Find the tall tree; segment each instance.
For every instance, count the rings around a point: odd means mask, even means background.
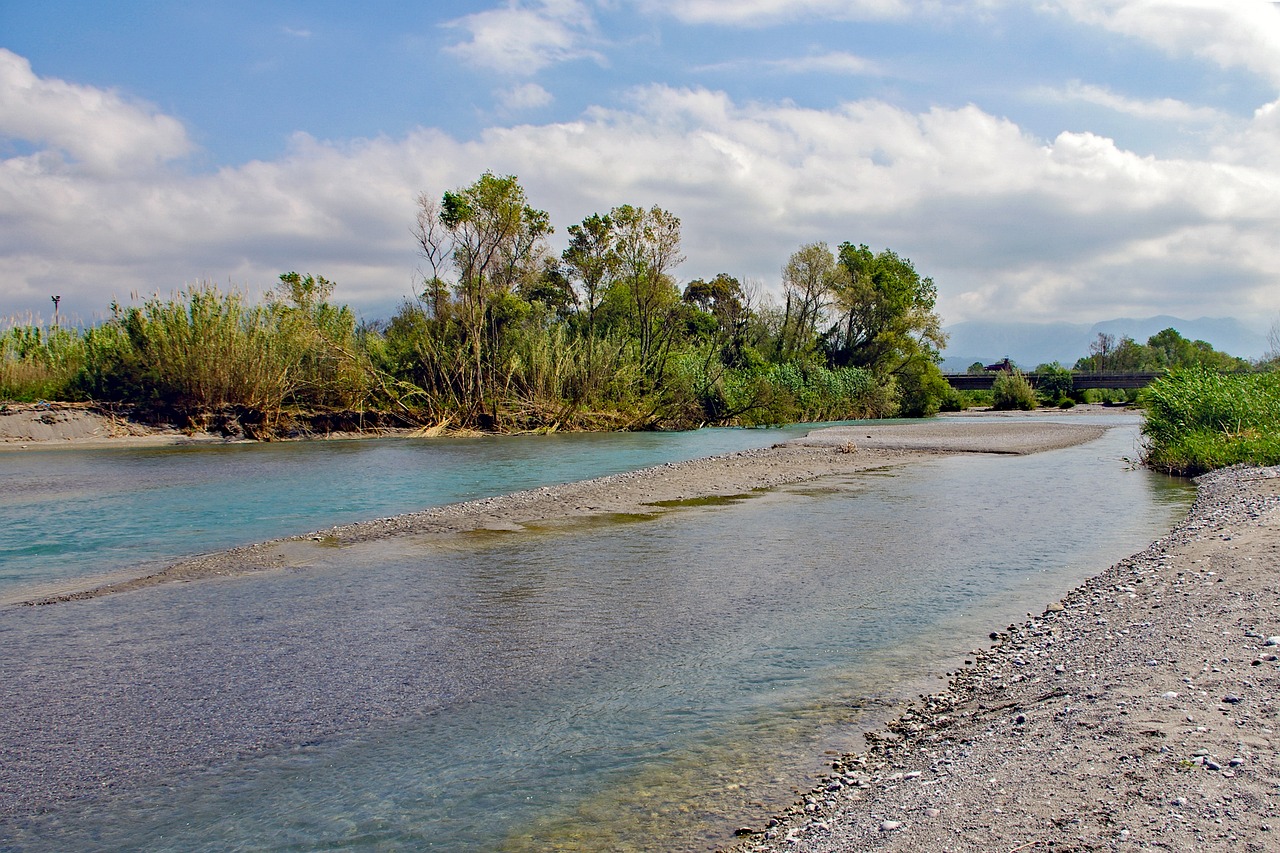
[[[896,373],[905,363],[921,359],[935,361],[946,340],[936,311],[936,286],[931,278],[920,276],[910,261],[889,250],[874,253],[864,244],[856,246],[845,241],[840,247],[840,262],[848,274],[842,287],[836,290],[835,303],[840,313],[837,321],[826,334],[826,346],[834,364],[867,368],[883,374]]]
[[[471,404],[478,410],[484,408],[486,391],[494,386],[493,365],[487,362],[496,348],[497,320],[490,308],[494,299],[511,293],[517,283],[530,272],[526,267],[537,258],[545,237],[553,231],[547,213],[530,206],[516,176],[496,176],[487,171],[472,185],[444,193],[438,207],[424,195],[420,197],[417,236],[422,256],[431,268],[426,294],[438,301],[441,292],[440,283],[450,267],[455,277],[454,286],[456,315],[466,330],[472,359]]]
[[[648,210],[623,204],[609,213],[615,227],[614,250],[617,266],[617,282],[627,288],[637,337],[642,368],[652,381],[660,382],[666,347],[671,335],[670,309],[678,300],[678,293],[668,273],[685,260],[681,250],[681,221],[673,214],[656,206]]]
[[[778,355],[781,360],[787,360],[803,354],[812,347],[818,323],[829,305],[831,294],[848,286],[848,271],[840,265],[824,241],[804,245],[790,256],[782,271],[782,281],[785,299],[785,310],[778,341]]]
[[[612,278],[619,262],[613,246],[614,232],[613,220],[608,216],[594,213],[584,219],[580,225],[571,225],[568,229],[570,237],[569,244],[561,256],[571,278],[581,282],[587,318],[587,344],[589,361],[593,350],[595,338],[595,319],[604,288]]]

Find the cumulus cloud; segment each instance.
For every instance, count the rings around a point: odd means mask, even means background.
[[[1175,56],[1196,56],[1213,62],[1224,68],[1244,68],[1276,84],[1280,84],[1280,5],[1262,0],[1239,0],[1232,2],[1217,0],[1050,0],[1048,6],[1058,8],[1081,22],[1147,41]]]
[[[1241,157],[1249,134],[1221,143],[1236,158],[1177,159],[1138,155],[1097,134],[1074,131],[1046,141],[974,105],[917,112],[876,100],[851,101],[830,109],[811,109],[784,102],[742,102],[715,90],[654,85],[635,89],[623,106],[591,108],[572,121],[491,128],[472,141],[424,128],[401,137],[332,142],[297,134],[284,157],[193,174],[169,159],[185,145],[160,146],[155,169],[68,169],[49,153],[71,144],[39,122],[5,132],[36,150],[0,162],[0,280],[5,281],[6,307],[47,309],[49,293],[63,294],[63,308],[88,314],[132,293],[166,292],[203,277],[263,289],[288,269],[321,273],[339,282],[338,297],[380,317],[416,288],[410,225],[418,192],[436,194],[471,182],[485,170],[518,175],[533,204],[548,210],[563,242],[566,225],[619,204],[661,205],[683,218],[687,263],[676,273],[686,279],[724,271],[776,287],[780,266],[801,243],[853,241],[894,248],[939,282],[941,311],[948,322],[994,313],[1029,319],[1091,320],[1124,314],[1274,313],[1273,270],[1279,267],[1280,164]],[[80,99],[113,103],[108,128],[123,114],[144,127],[176,127],[170,138],[186,143],[179,122],[97,90],[33,78],[30,113],[44,116],[73,89]]]
[[[447,47],[447,51],[473,65],[506,74],[528,76],[554,64],[582,58],[601,60],[600,54],[591,46],[597,37],[594,19],[589,9],[579,0],[544,0],[534,3],[511,0],[505,6],[465,16],[445,25],[464,31],[468,39]]]
[[[38,77],[26,59],[0,47],[0,137],[46,146],[40,158],[42,165],[31,164],[30,168],[44,168],[55,160],[68,160],[71,167],[103,174],[146,170],[189,153],[193,148],[181,123],[144,103],[131,101],[117,92]]]

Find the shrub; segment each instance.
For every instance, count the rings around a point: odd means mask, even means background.
[[[996,378],[992,386],[993,408],[1000,410],[1022,410],[1027,411],[1035,409],[1037,405],[1037,396],[1029,381],[1021,371],[1015,369]]]

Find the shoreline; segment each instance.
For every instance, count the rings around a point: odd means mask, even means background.
[[[907,704],[886,726],[866,733],[867,750],[837,757],[820,783],[764,826],[742,828],[734,853],[834,853],[847,850],[968,851],[1058,849],[1265,851],[1280,843],[1280,698],[1280,592],[1275,571],[1280,564],[1280,472],[1279,468],[1232,468],[1198,477],[1198,495],[1185,520],[1146,549],[1098,573],[1038,615],[990,635],[991,647],[971,650],[944,690]]]
[[[907,463],[957,453],[1024,454],[1080,444],[1100,436],[1108,427],[1090,424],[1062,424],[1026,417],[993,423],[964,421],[903,424],[863,424],[815,429],[805,437],[759,449],[665,465],[557,486],[535,489],[335,527],[183,559],[143,576],[87,579],[77,587],[71,580],[44,587],[29,587],[0,603],[37,606],[80,600],[162,584],[305,566],[318,549],[396,537],[443,537],[478,531],[512,531],[529,527],[572,524],[600,518],[649,515],[783,485]]]

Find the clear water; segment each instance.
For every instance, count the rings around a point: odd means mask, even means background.
[[[702,850],[729,843],[733,829],[787,803],[827,750],[855,747],[858,722],[885,696],[986,640],[986,633],[1043,606],[1109,563],[1143,547],[1186,511],[1188,486],[1125,465],[1137,435],[1131,426],[1088,445],[1030,457],[958,457],[774,491],[725,505],[557,529],[467,536],[447,545],[372,543],[340,549],[312,547],[309,568],[150,589],[61,606],[0,610],[0,845],[19,850]]]
[[[0,593],[36,583],[63,580],[306,532],[322,527],[414,511],[424,508],[590,478],[670,462],[764,446],[806,433],[812,426],[768,430],[708,429],[678,433],[621,433],[416,440],[394,439],[124,449],[7,451],[0,454]]]

